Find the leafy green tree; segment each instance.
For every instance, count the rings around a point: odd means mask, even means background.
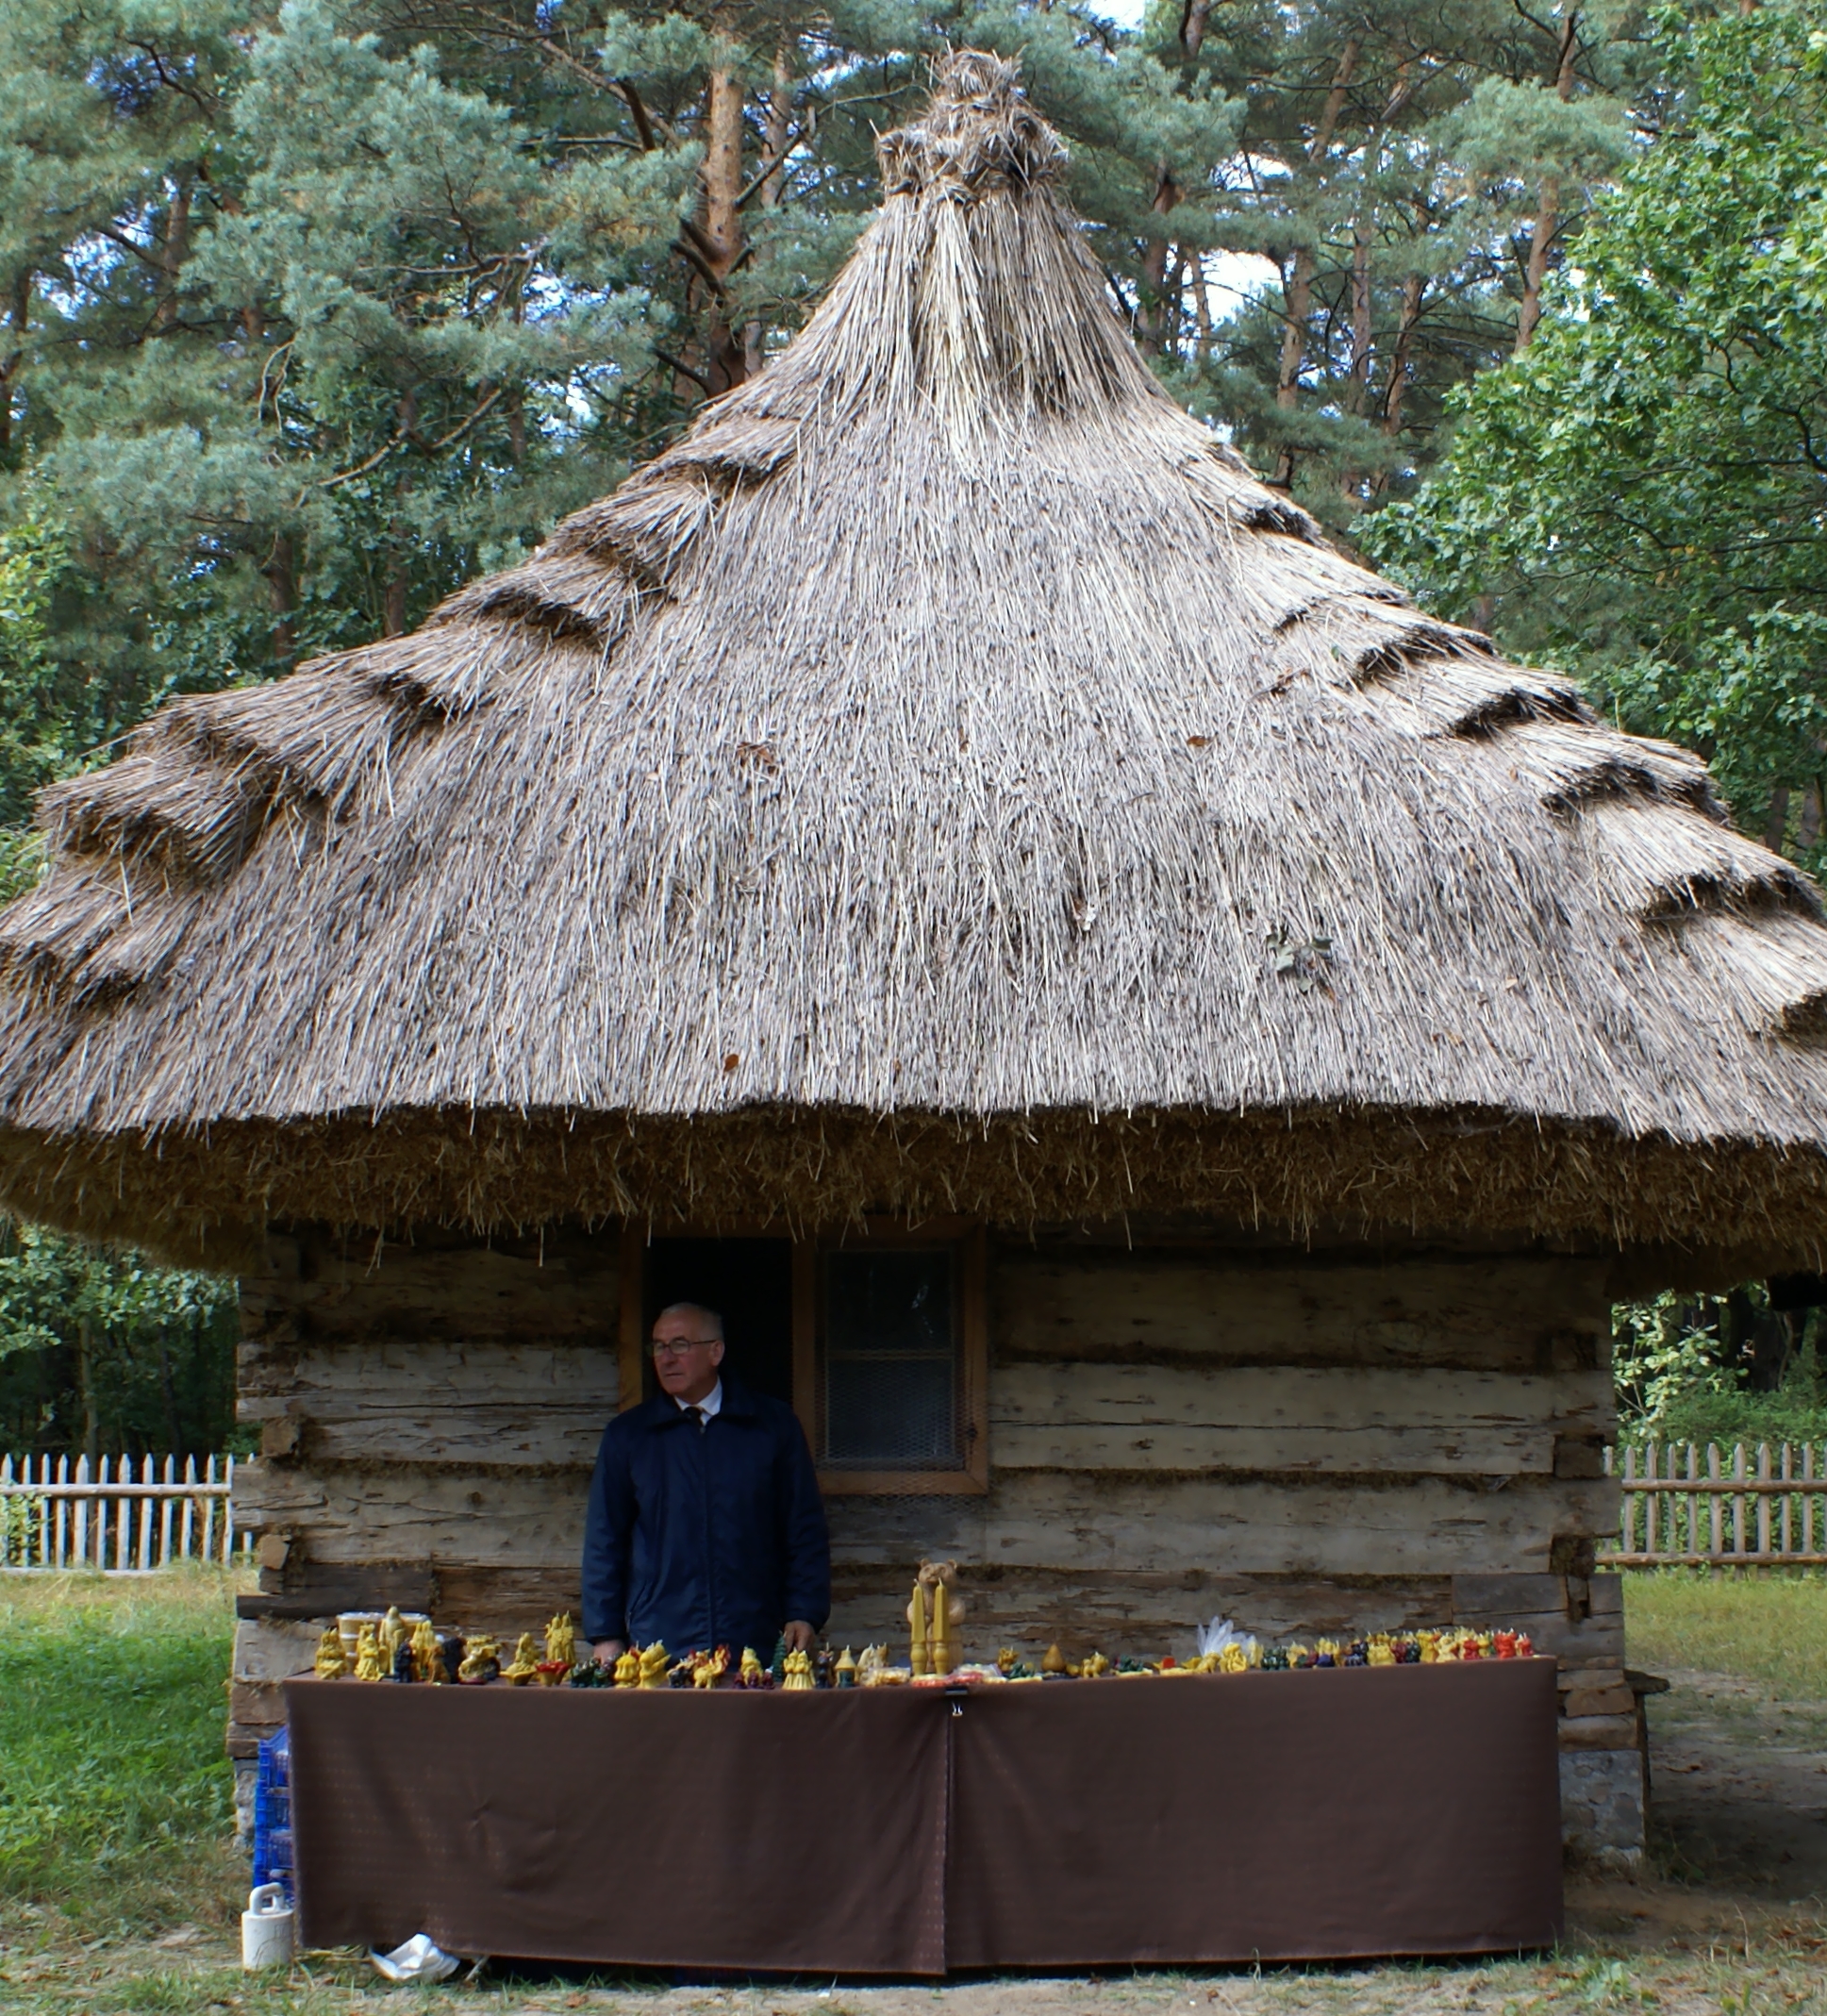
[[[26,1225],[0,1231],[0,1451],[80,1455],[207,1454],[227,1447],[233,1427],[234,1285],[212,1275],[160,1269],[136,1255],[116,1256]]]
[[[1365,525],[1366,544],[1444,608],[1469,616],[1483,607],[1510,646],[1576,667],[1631,727],[1669,736],[1707,754],[1739,823],[1817,864],[1821,860],[1821,775],[1827,749],[1827,525],[1820,510],[1827,453],[1827,11],[1817,0],[1664,26],[1679,91],[1664,135],[1634,164],[1584,237],[1528,355],[1470,387],[1449,461],[1419,498]]]

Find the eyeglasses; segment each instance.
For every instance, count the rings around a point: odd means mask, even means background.
[[[677,1355],[698,1348],[705,1348],[720,1340],[706,1338],[700,1340],[665,1340],[653,1341],[650,1346],[651,1355],[656,1358],[663,1356]]]

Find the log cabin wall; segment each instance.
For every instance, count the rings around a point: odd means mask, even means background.
[[[922,1555],[957,1557],[968,1599],[966,1656],[986,1658],[1001,1643],[1140,1653],[1190,1648],[1194,1626],[1219,1612],[1263,1636],[1465,1623],[1519,1624],[1590,1681],[1586,1750],[1636,1743],[1619,1717],[1623,1627],[1616,1576],[1593,1575],[1594,1541],[1617,1528],[1617,1489],[1601,1472],[1613,1425],[1603,1259],[1336,1243],[1300,1251],[1207,1235],[1133,1242],[1120,1234],[994,1239],[988,1276],[990,1489],[984,1494],[831,1499],[839,1641],[897,1641],[912,1567]],[[242,1284],[241,1417],[261,1425],[262,1460],[237,1468],[237,1523],[257,1532],[262,1594],[242,1599],[229,1746],[243,1755],[278,1718],[278,1679],[307,1665],[321,1619],[337,1608],[399,1603],[476,1629],[518,1632],[575,1603],[584,1499],[599,1433],[617,1403],[618,1239],[614,1230],[490,1242],[434,1237],[377,1251],[308,1230],[270,1241],[268,1272]]]

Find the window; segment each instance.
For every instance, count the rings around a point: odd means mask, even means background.
[[[633,1225],[623,1235],[622,1364],[624,1405],[652,1391],[644,1343],[657,1308],[675,1298],[704,1301],[724,1314],[728,1366],[757,1389],[785,1396],[789,1384],[826,1492],[938,1494],[988,1489],[987,1342],[984,1234],[964,1221],[913,1226],[873,1220],[863,1228],[818,1240],[794,1241],[765,1228],[744,1228],[739,1237],[648,1236]],[[772,1339],[790,1337],[790,1377]]]

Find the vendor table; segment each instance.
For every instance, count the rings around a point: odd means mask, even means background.
[[[302,1935],[308,1944],[392,1946],[420,1930],[454,1952],[605,1963],[815,1973],[937,1974],[962,1969],[1302,1959],[1508,1951],[1553,1942],[1562,1927],[1554,1664],[1544,1659],[988,1687],[963,1697],[926,1688],[772,1693],[404,1687],[302,1680],[288,1683],[295,1865]]]

